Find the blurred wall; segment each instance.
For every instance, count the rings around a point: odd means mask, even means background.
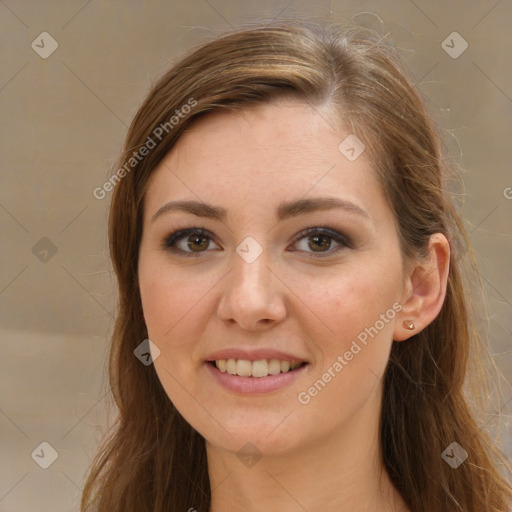
[[[404,52],[421,91],[430,98],[437,120],[445,131],[450,160],[462,164],[467,195],[465,217],[482,266],[491,316],[488,329],[495,361],[504,374],[501,381],[504,396],[498,411],[482,421],[490,429],[500,417],[508,427],[512,406],[512,317],[511,313],[512,177],[510,166],[512,103],[511,29],[512,3],[505,1],[339,1],[264,0],[259,2],[220,0],[190,0],[181,2],[76,0],[68,1],[7,0],[0,2],[0,65],[1,157],[0,224],[2,235],[0,290],[1,345],[4,356],[0,360],[0,429],[3,447],[0,468],[0,510],[14,512],[76,510],[86,471],[107,423],[105,408],[105,359],[113,318],[115,286],[105,240],[109,196],[100,200],[93,197],[93,190],[105,182],[131,119],[155,76],[160,74],[187,49],[246,21],[304,15],[344,20],[356,15],[359,22],[390,34],[391,41]],[[507,427],[505,450],[512,460],[511,429]]]

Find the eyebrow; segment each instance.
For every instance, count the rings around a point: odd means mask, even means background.
[[[356,214],[369,220],[370,216],[363,208],[352,202],[344,199],[327,197],[317,197],[319,198],[303,199],[281,203],[276,210],[276,219],[280,222],[293,217],[313,212],[334,209],[339,209]],[[227,212],[224,208],[197,201],[188,200],[184,201],[172,201],[165,204],[153,215],[150,222],[154,222],[159,217],[165,213],[172,211],[180,211],[193,214],[194,216],[209,218],[225,222],[227,218]]]

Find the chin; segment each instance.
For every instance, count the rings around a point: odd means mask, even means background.
[[[260,410],[253,413],[246,411],[241,413],[245,417],[235,420],[222,422],[222,427],[213,421],[199,425],[190,422],[194,427],[206,440],[209,444],[239,455],[246,451],[253,451],[262,456],[281,455],[294,450],[305,443],[304,435],[305,431],[304,425],[290,424],[291,418],[287,418],[288,412],[283,413],[282,408],[281,411],[273,414],[262,414]],[[232,410],[231,414],[235,415],[236,411]]]

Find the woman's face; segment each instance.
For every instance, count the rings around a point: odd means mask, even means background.
[[[282,453],[339,435],[356,424],[357,417],[379,414],[383,376],[398,320],[404,291],[400,247],[394,219],[364,152],[354,159],[361,148],[350,138],[340,146],[350,133],[326,123],[327,113],[297,101],[285,100],[248,109],[242,113],[226,112],[208,114],[189,128],[154,172],[146,196],[139,264],[140,292],[149,339],[161,350],[153,363],[164,390],[185,419],[212,444],[236,452],[250,442],[263,454]],[[173,238],[176,231],[198,228],[200,232],[183,233]]]

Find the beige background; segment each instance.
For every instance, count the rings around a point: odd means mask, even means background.
[[[80,0],[47,2],[8,0],[0,2],[0,70],[1,147],[0,225],[2,236],[0,295],[2,357],[0,361],[0,429],[2,440],[0,471],[0,512],[76,511],[85,472],[106,424],[104,366],[115,295],[114,282],[106,247],[106,222],[109,197],[99,201],[92,196],[93,189],[103,184],[120,147],[127,127],[152,80],[191,46],[260,16],[267,18],[298,15],[329,16],[338,21],[358,14],[360,22],[390,33],[391,40],[404,51],[421,90],[430,97],[439,122],[446,131],[450,160],[463,164],[467,198],[466,220],[482,264],[491,316],[488,330],[496,363],[504,374],[501,383],[504,395],[497,415],[490,414],[483,428],[493,428],[500,416],[504,423],[505,451],[512,460],[510,417],[512,410],[512,319],[511,310],[512,198],[510,162],[512,103],[511,29],[512,3],[508,1],[334,1],[266,0],[258,2],[221,0],[166,2]],[[459,58],[451,58],[442,47],[442,41],[455,30],[470,46]],[[50,443],[59,456],[47,470],[40,467],[30,455],[43,442]],[[58,42],[58,49],[44,60],[30,45],[45,30]]]

